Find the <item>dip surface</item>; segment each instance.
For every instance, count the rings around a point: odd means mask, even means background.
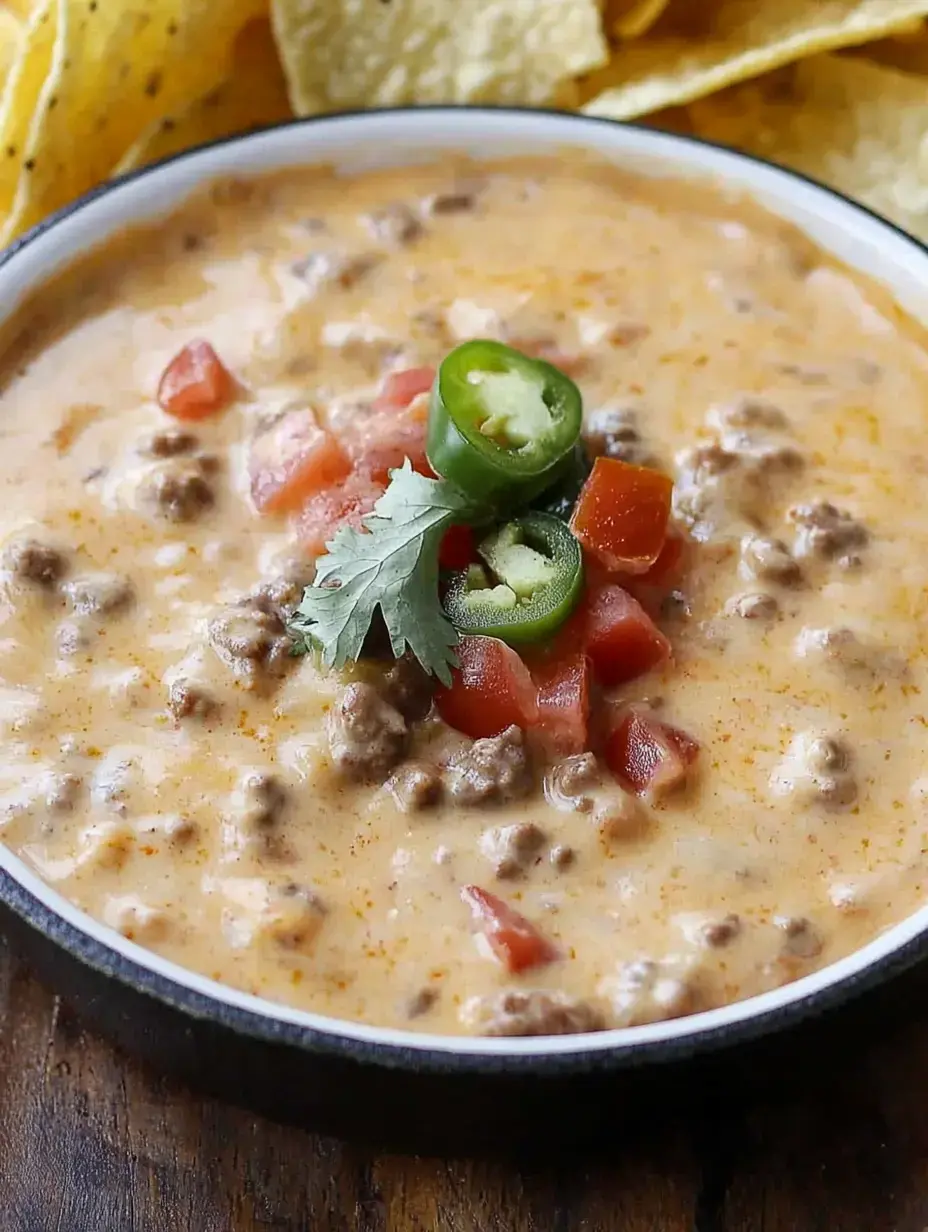
[[[638,179],[570,156],[504,164],[438,164],[345,179],[320,169],[215,186],[158,227],[120,237],[31,302],[7,329],[0,392],[3,571],[0,581],[0,838],[66,896],[125,935],[181,964],[253,993],[337,1017],[446,1033],[542,1033],[648,1022],[730,1002],[793,980],[855,949],[924,903],[928,779],[925,712],[928,514],[917,497],[928,470],[928,366],[923,335],[880,290],[838,268],[804,238],[749,204],[702,185]],[[567,787],[534,750],[527,794],[476,806],[463,797],[406,812],[381,782],[358,782],[333,766],[326,723],[346,681],[290,655],[277,611],[298,601],[313,565],[286,515],[258,515],[248,494],[251,441],[287,409],[309,406],[337,436],[364,421],[387,373],[439,362],[460,340],[495,337],[569,365],[584,397],[590,448],[664,469],[674,477],[676,517],[693,542],[687,569],[656,617],[673,646],[673,662],[619,690],[701,742],[699,766],[685,790],[650,804],[625,796],[604,768]],[[194,338],[207,338],[239,384],[229,409],[191,425],[170,419],[154,400],[160,375],[173,356]],[[558,948],[555,962],[512,976],[474,934],[462,887],[480,885],[522,912]],[[433,717],[415,725],[413,755],[435,762],[469,745]]]

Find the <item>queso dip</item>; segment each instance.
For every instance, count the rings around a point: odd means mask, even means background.
[[[502,164],[444,163],[345,178],[320,168],[215,185],[158,226],[126,234],[86,258],[20,309],[2,340],[0,477],[0,839],[71,900],[141,946],[248,992],[341,1018],[442,1033],[545,1034],[647,1023],[728,1003],[794,980],[856,949],[926,900],[928,516],[917,497],[928,467],[928,355],[923,334],[878,289],[835,265],[800,234],[723,190],[671,181],[652,182],[567,155]],[[585,581],[634,596],[634,633],[660,649],[646,670],[599,678],[580,746],[558,691],[522,725],[494,718],[510,680],[486,684],[461,731],[434,680],[408,655],[396,662],[372,629],[361,661],[330,671],[317,654],[294,655],[291,618],[337,525],[359,526],[404,456],[420,462],[432,374],[448,353],[472,339],[496,340],[569,374],[582,394],[585,454],[672,479],[671,562],[662,573]],[[610,741],[621,722],[662,736],[660,774],[617,771]],[[343,459],[311,493],[289,488],[289,457],[311,430]],[[177,355],[216,406],[176,401]],[[567,718],[552,743],[544,714]],[[470,720],[494,732],[474,740]]]

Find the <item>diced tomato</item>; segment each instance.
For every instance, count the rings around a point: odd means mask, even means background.
[[[576,653],[567,657],[540,662],[532,671],[538,690],[538,728],[545,742],[554,751],[562,755],[577,754],[588,748],[588,728],[590,713],[590,661],[584,653]]]
[[[699,743],[682,730],[661,722],[643,709],[631,707],[623,712],[618,724],[606,741],[604,755],[607,765],[625,790],[638,796],[654,797],[665,794],[683,784],[687,778],[688,768],[698,757]]]
[[[571,529],[586,550],[610,570],[636,574],[644,573],[657,561],[666,540],[673,484],[669,477],[649,468],[633,466],[616,459],[599,457],[580,494],[571,519]]]
[[[392,373],[387,377],[369,416],[346,434],[346,446],[357,468],[368,472],[373,478],[387,482],[391,470],[400,467],[408,457],[414,469],[429,476],[435,476],[426,459],[426,441],[428,417],[428,401],[420,395],[430,390],[436,371],[430,366]]]
[[[346,446],[357,468],[386,483],[391,470],[401,467],[407,457],[417,472],[433,477],[434,473],[429,466],[426,455],[426,444],[428,413],[427,403],[414,401],[408,408],[390,413],[373,413],[346,435]]]
[[[670,643],[637,600],[616,584],[607,584],[589,590],[577,622],[573,627],[575,637],[580,626],[583,648],[591,660],[595,676],[604,686],[611,687],[638,677],[667,659],[672,651]]]
[[[322,491],[311,497],[298,516],[296,523],[297,536],[301,546],[309,555],[317,556],[322,554],[340,526],[345,525],[361,530],[363,518],[370,512],[385,489],[385,485],[362,473],[356,472],[351,474],[338,486]]]
[[[647,571],[637,577],[636,582],[649,587],[662,588],[670,587],[680,579],[686,564],[688,541],[678,531],[670,531],[657,558]]]
[[[664,593],[680,581],[687,568],[690,556],[691,542],[676,528],[671,526],[657,560],[644,573],[636,574],[609,569],[594,556],[587,554],[584,564],[586,578],[591,585],[598,586],[611,582],[619,584],[637,597],[640,593]]]
[[[428,393],[432,386],[437,370],[431,366],[423,366],[389,373],[373,406],[374,413],[404,410],[418,395]]]
[[[638,600],[649,614],[658,614],[661,610],[662,603],[673,588],[680,583],[688,565],[690,543],[678,531],[670,531],[657,561],[644,573],[636,576],[618,574],[615,579]]]
[[[531,922],[498,897],[473,884],[461,889],[461,898],[470,909],[475,923],[486,938],[493,952],[511,974],[516,974],[528,969],[549,963],[558,957],[558,950]]]
[[[535,687],[528,669],[516,652],[499,639],[477,636],[461,638],[457,648],[459,666],[453,670],[451,687],[440,686],[435,693],[436,706],[445,722],[472,738],[495,736],[513,724],[525,730],[538,720],[538,706]]]
[[[451,570],[463,570],[478,560],[472,528],[464,525],[450,527],[443,537],[439,551],[439,563],[441,568]]]
[[[157,400],[162,409],[179,419],[191,421],[203,419],[223,409],[234,397],[236,383],[210,344],[206,340],[197,339],[183,347],[171,361],[160,378],[157,393]]]
[[[352,468],[347,454],[336,438],[319,424],[311,409],[298,409],[286,413],[252,440],[249,462],[252,500],[259,511],[267,513],[289,512],[298,509],[312,496],[331,487],[347,476]]]

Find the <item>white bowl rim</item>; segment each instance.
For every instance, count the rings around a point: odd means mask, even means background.
[[[29,924],[89,967],[201,1019],[213,1019],[242,1034],[291,1044],[308,1051],[340,1053],[391,1066],[438,1070],[533,1071],[629,1066],[679,1059],[757,1037],[819,1014],[916,963],[928,950],[928,904],[850,955],[778,989],[713,1010],[643,1026],[568,1036],[495,1038],[432,1034],[368,1025],[282,1005],[217,982],[129,941],[64,898],[0,841],[0,899]],[[190,186],[230,173],[224,154],[268,145],[293,146],[281,166],[331,161],[310,148],[300,157],[297,147],[303,135],[344,129],[344,136],[399,129],[412,138],[436,119],[460,131],[459,149],[477,126],[507,139],[547,130],[542,142],[555,147],[585,146],[596,156],[612,151],[667,160],[683,154],[680,178],[707,176],[736,184],[751,197],[759,184],[792,199],[801,194],[812,210],[838,216],[842,229],[924,267],[924,284],[928,286],[928,248],[889,221],[842,194],[803,175],[702,139],[575,113],[523,107],[435,106],[340,112],[296,119],[196,147],[104,184],[46,219],[0,254],[0,320],[17,310],[3,294],[8,283],[27,293],[48,280],[48,271],[16,283],[20,272],[57,241],[65,244],[67,265],[83,250],[82,240],[97,228],[108,204],[117,203],[97,240],[145,217],[145,191],[151,183],[201,163]],[[121,212],[126,194],[134,194],[135,209]],[[261,173],[253,163],[244,175]]]

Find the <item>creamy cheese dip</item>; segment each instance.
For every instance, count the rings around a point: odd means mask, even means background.
[[[803,237],[747,202],[692,183],[644,180],[567,155],[499,164],[445,163],[346,178],[318,169],[217,184],[158,226],[124,235],[84,260],[20,311],[3,339],[0,472],[0,839],[67,897],[126,936],[186,966],[255,994],[343,1018],[449,1033],[543,1033],[642,1023],[735,1001],[792,980],[850,952],[925,902],[927,790],[925,701],[928,513],[918,495],[928,472],[928,363],[924,335],[880,290],[835,265]],[[333,757],[329,723],[346,681],[292,655],[281,619],[313,574],[292,519],[255,512],[246,469],[251,439],[284,410],[307,405],[337,435],[366,417],[387,373],[438,362],[460,340],[495,337],[567,365],[583,392],[589,449],[663,469],[675,478],[675,519],[693,541],[687,569],[654,615],[674,648],[670,664],[618,690],[700,741],[701,758],[685,789],[647,803],[625,794],[596,760],[547,765],[531,739],[474,752],[434,716],[412,719],[408,760],[370,783],[369,744]],[[208,338],[239,385],[229,409],[191,425],[171,420],[154,401],[162,369],[193,338]],[[474,933],[462,886],[480,885],[524,914],[557,947],[557,960],[513,976]]]

